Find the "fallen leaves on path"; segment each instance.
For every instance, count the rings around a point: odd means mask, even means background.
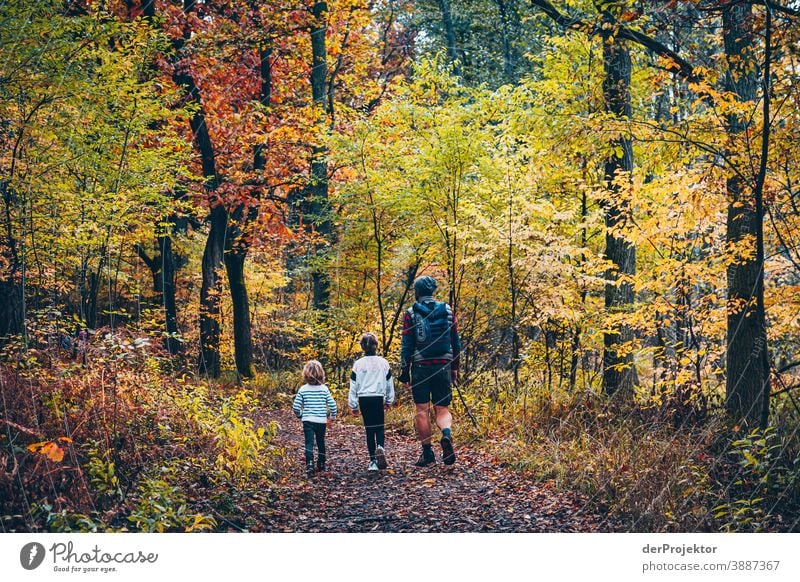
[[[328,451],[327,472],[309,478],[305,475],[302,433],[299,422],[283,411],[266,413],[261,422],[276,420],[280,426],[279,437],[288,454],[287,465],[268,514],[260,516],[264,531],[287,532],[577,532],[598,531],[604,517],[585,511],[586,500],[577,494],[556,492],[543,485],[499,465],[487,454],[475,448],[456,444],[458,460],[454,467],[448,468],[441,464],[441,452],[436,445],[437,464],[420,469],[413,465],[419,453],[418,444],[411,436],[390,430],[385,437],[389,470],[370,475],[363,427],[339,423],[329,428],[326,440]]]

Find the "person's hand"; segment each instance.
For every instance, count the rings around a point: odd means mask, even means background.
[[[402,386],[405,390],[408,390],[410,387],[410,383],[408,382],[404,382],[403,381]]]
[[[384,408],[385,410],[389,410],[391,408],[392,404],[384,403]]]
[[[358,409],[351,409],[351,415],[355,417],[356,416],[358,416]]]
[[[327,420],[327,425],[332,425],[333,421],[333,419],[329,417]]]
[[[458,370],[453,369],[452,371],[451,369],[451,380],[453,384],[458,384]]]

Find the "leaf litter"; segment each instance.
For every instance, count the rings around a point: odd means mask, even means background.
[[[556,491],[549,483],[537,481],[505,467],[479,448],[456,443],[457,461],[455,467],[447,468],[441,463],[441,451],[435,443],[436,464],[422,468],[413,466],[419,454],[419,445],[413,436],[387,427],[386,450],[389,469],[378,474],[369,474],[365,437],[362,426],[339,423],[329,427],[326,437],[327,471],[309,478],[305,472],[302,432],[298,421],[285,411],[268,411],[258,422],[277,421],[281,428],[277,437],[288,452],[268,511],[262,512],[259,530],[277,532],[580,532],[609,531],[612,527],[604,516],[587,510],[587,499],[578,493]]]

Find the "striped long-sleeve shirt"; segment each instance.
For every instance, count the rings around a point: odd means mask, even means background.
[[[293,411],[296,416],[304,421],[322,423],[326,423],[329,415],[332,418],[336,418],[337,412],[337,405],[330,392],[329,388],[325,385],[313,385],[305,384],[299,390],[294,400],[293,407]]]

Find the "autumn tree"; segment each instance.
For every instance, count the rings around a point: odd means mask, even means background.
[[[4,332],[18,334],[29,309],[65,305],[76,317],[80,325],[94,327],[105,321],[113,325],[127,319],[129,303],[121,298],[130,280],[123,267],[137,240],[154,236],[153,224],[173,207],[171,198],[165,195],[183,176],[183,147],[172,130],[156,131],[155,126],[171,127],[171,121],[182,114],[173,97],[146,74],[150,54],[165,47],[163,37],[151,35],[148,27],[135,22],[122,23],[76,5],[67,10],[59,3],[14,3],[4,6],[5,16],[42,32],[16,40],[7,37],[2,44],[5,64],[2,105],[6,130],[3,136],[4,256],[8,258],[2,288],[8,291]],[[75,43],[75,34],[82,35],[83,41]]]
[[[636,270],[635,248],[631,243],[620,236],[618,228],[626,222],[629,212],[629,204],[624,186],[626,178],[633,169],[633,152],[630,137],[621,132],[611,143],[604,171],[608,190],[608,198],[606,202],[606,243],[605,254],[613,266],[608,272],[605,299],[606,309],[611,317],[630,309],[634,301],[634,296],[631,278]],[[615,117],[625,119],[631,116],[630,96],[631,60],[626,41],[617,28],[615,16],[612,11],[619,8],[615,3],[606,3],[601,11],[599,28],[603,39],[603,59],[604,69],[603,90],[605,111]],[[604,334],[604,358],[603,387],[607,394],[612,395],[618,392],[627,395],[632,394],[636,373],[634,368],[632,347],[633,331],[623,322],[612,323],[613,330]],[[558,11],[550,2],[544,1],[532,2],[562,27],[582,29],[586,26]]]

